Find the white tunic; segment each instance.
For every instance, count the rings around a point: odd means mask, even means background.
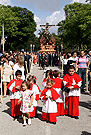
[[[60,96],[56,101],[56,102],[63,103],[63,93],[61,89],[62,88],[54,88],[56,91]]]
[[[57,106],[56,101],[52,100],[53,99],[48,98],[47,101],[43,100],[43,106],[42,111],[46,113],[57,113]],[[48,97],[51,96],[51,93],[50,88],[46,93],[46,94]]]
[[[18,63],[16,63],[13,68],[14,70],[14,79],[16,79],[15,72],[18,70],[20,70],[22,73],[21,79],[24,80],[25,80],[24,70],[24,66],[20,67],[19,67]]]
[[[80,88],[72,88],[74,89],[70,89],[69,93],[65,92],[65,96],[67,97],[68,96],[80,96]],[[80,83],[79,81],[77,85],[80,87],[81,87],[82,80],[81,82],[80,80]],[[64,81],[63,80],[64,86],[69,82]],[[74,86],[76,83],[73,77],[73,82]]]
[[[12,91],[13,87],[15,87],[15,82],[13,82],[10,86],[9,88],[10,92],[9,91],[10,97],[10,99],[19,99],[20,97],[20,91],[18,91],[14,93]]]
[[[38,88],[34,83],[33,86],[32,90],[34,94],[33,95],[33,106],[37,106],[38,105],[38,101],[35,100],[37,94],[39,94],[39,92]]]

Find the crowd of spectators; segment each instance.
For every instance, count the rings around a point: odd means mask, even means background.
[[[25,80],[26,78],[26,74],[30,72],[31,62],[35,65],[38,64],[40,68],[41,69],[45,69],[45,67],[53,66],[57,66],[62,68],[62,63],[63,65],[63,70],[64,75],[68,73],[68,68],[71,64],[75,66],[75,71],[79,74],[83,81],[81,89],[82,92],[84,92],[85,85],[86,79],[86,71],[87,67],[89,68],[88,73],[89,77],[89,81],[90,81],[91,63],[91,51],[87,52],[81,51],[81,52],[63,53],[58,54],[55,52],[51,53],[51,52],[44,53],[38,52],[40,53],[35,53],[35,52],[31,54],[30,52],[15,52],[9,51],[11,52],[4,52],[0,54],[0,70],[2,71],[1,73],[0,71],[3,84],[4,90],[4,96],[6,96],[7,90],[7,85],[10,80],[15,78],[15,73],[17,70],[21,70],[22,72],[22,80]],[[89,87],[90,89],[90,86]]]

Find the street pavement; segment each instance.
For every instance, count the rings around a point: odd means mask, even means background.
[[[56,125],[55,125],[48,123],[42,121],[42,114],[41,110],[42,108],[42,104],[41,100],[39,101],[38,106],[38,118],[36,118],[32,119],[32,124],[24,127],[22,125],[22,119],[19,118],[15,119],[11,116],[10,111],[10,103],[9,96],[8,96],[5,98],[3,98],[3,104],[0,103],[0,135],[91,135],[91,96],[87,93],[83,94],[81,94],[80,101],[80,107],[79,105],[80,115],[78,120],[77,120],[73,118],[67,116],[63,116],[57,117],[57,121]],[[42,85],[43,75],[43,70],[40,70],[38,66],[39,65],[35,65],[31,71],[32,76],[34,74],[37,78],[37,83],[41,89],[42,91],[43,89]],[[55,69],[59,69],[56,67],[49,67],[49,68],[54,70]]]

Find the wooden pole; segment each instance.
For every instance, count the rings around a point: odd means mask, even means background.
[[[86,91],[88,91],[88,66],[86,69]]]
[[[11,81],[13,78],[13,76],[11,72]]]
[[[31,66],[31,60],[29,60],[29,72],[30,74]]]
[[[27,62],[25,63],[26,65],[26,69],[28,75],[28,73]]]
[[[2,96],[2,74],[3,76],[2,65],[1,67],[1,95],[0,100],[1,98],[1,103],[3,103]]]
[[[63,61],[62,63],[62,78],[63,76]]]
[[[91,96],[91,71],[90,73],[90,77],[89,86],[89,90]]]
[[[33,68],[33,55],[32,57],[31,68],[32,70]]]
[[[87,65],[86,72],[86,91],[88,91],[88,69],[90,64],[90,60]]]

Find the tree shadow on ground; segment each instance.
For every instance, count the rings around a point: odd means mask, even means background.
[[[81,101],[79,102],[79,106],[81,106],[87,108],[87,109],[91,110],[91,101],[86,102]]]
[[[81,94],[88,95],[90,96],[89,92],[86,91]]]
[[[41,113],[38,113],[38,119],[42,121],[42,113],[41,115],[42,111],[42,107],[38,106],[37,109],[38,107],[38,111]]]
[[[38,119],[42,121],[42,114],[38,114]]]
[[[23,118],[21,117],[20,119],[19,116],[18,116],[16,117],[15,117],[13,121],[17,120],[19,123],[23,123]],[[26,121],[27,121],[27,120],[26,119]]]
[[[86,131],[82,131],[81,135],[91,135],[91,133],[90,133]]]
[[[6,104],[9,108],[6,110],[1,111],[5,113],[6,113],[12,117],[13,119],[14,122],[17,118],[17,120],[20,124],[21,122],[22,124],[22,118],[16,117],[15,118],[12,116],[11,115],[11,102],[7,102]]]
[[[42,112],[42,107],[38,106],[37,108],[39,112]]]

